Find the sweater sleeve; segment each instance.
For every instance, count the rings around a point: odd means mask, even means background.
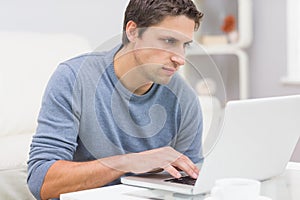
[[[67,64],[60,64],[52,76],[49,81],[43,97],[42,104],[38,118],[38,126],[35,134],[32,139],[29,156],[28,165],[28,174],[27,181],[29,188],[34,196],[38,199],[40,199],[40,192],[46,173],[53,163],[58,160],[72,160],[75,151],[77,146],[77,142],[79,118],[79,111],[75,109],[74,103],[76,98],[75,90],[76,74]]]

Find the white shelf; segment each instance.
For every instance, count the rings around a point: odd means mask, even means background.
[[[216,46],[204,45],[195,44],[197,45],[194,45],[190,48],[187,51],[187,55],[197,55],[220,54],[240,54],[240,53],[242,50],[236,46],[234,45],[220,45]]]
[[[236,22],[238,37],[238,41],[229,45],[234,46],[240,48],[246,48],[251,44],[252,40],[252,0],[230,0],[235,1],[237,10],[233,11],[233,10],[228,11],[228,15],[232,14],[237,17]],[[220,20],[219,24],[213,24],[218,28],[216,29],[221,29],[222,18],[224,18],[224,13],[217,13],[217,5],[213,6],[215,13],[209,10],[206,10],[209,5],[215,4],[219,3],[221,7],[222,6],[221,2],[227,4],[228,2],[222,2],[224,0],[193,0],[197,6],[204,14],[202,25],[207,26],[203,28],[207,28],[208,25],[203,23],[208,23],[213,20],[213,21]],[[198,39],[204,36],[208,36],[212,35],[215,36],[217,35],[222,36],[227,35],[223,32],[214,30],[209,35],[203,32],[200,24],[200,29],[195,36],[197,41],[201,43]],[[214,46],[224,46],[224,44],[211,44]],[[204,31],[209,31],[208,29]]]
[[[242,48],[248,47],[251,44],[252,40],[252,0],[238,0],[238,5],[239,5],[238,9],[239,21],[238,19],[239,33],[239,40],[236,46]]]
[[[249,74],[248,59],[247,54],[243,51],[239,49],[235,48],[230,48],[226,47],[222,48],[208,47],[210,48],[203,48],[198,50],[192,49],[187,53],[187,59],[192,59],[192,57],[197,57],[200,61],[198,61],[200,66],[201,65],[201,57],[205,58],[206,56],[210,58],[211,62],[215,62],[213,58],[213,56],[217,55],[224,56],[231,56],[233,55],[237,57],[238,61],[237,68],[238,66],[239,94],[239,99],[246,99],[249,97],[249,93],[248,74]],[[187,71],[183,71],[184,76],[188,79],[189,75]]]
[[[233,98],[245,99],[249,98],[249,82],[248,77],[249,73],[248,60],[248,55],[242,50],[251,44],[252,40],[252,0],[232,0],[228,2],[221,0],[194,0],[195,3],[200,11],[204,13],[203,21],[201,22],[200,29],[195,35],[195,42],[191,49],[187,50],[187,59],[192,59],[193,61],[187,64],[193,66],[194,69],[182,70],[183,75],[186,79],[190,78],[194,88],[198,81],[204,80],[206,75],[209,79],[211,77],[217,81],[216,88],[224,86],[224,96],[229,100]],[[226,33],[223,32],[221,26],[224,22],[225,17],[229,16],[231,15],[235,18],[236,31],[238,34],[238,38],[234,42],[226,40]],[[205,37],[213,40],[205,40],[207,43],[199,43]],[[210,65],[210,67],[203,68],[203,65]],[[222,96],[220,91],[216,96]],[[195,73],[199,73],[197,80]],[[226,80],[224,82],[224,76]]]

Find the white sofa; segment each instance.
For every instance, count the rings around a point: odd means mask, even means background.
[[[20,199],[25,200],[34,199],[29,190],[26,183],[27,173],[27,164],[29,148],[32,136],[36,128],[36,123],[43,93],[45,87],[51,74],[60,62],[79,54],[91,51],[90,43],[85,39],[72,34],[48,34],[25,32],[0,32],[0,200]]]
[[[27,200],[34,199],[29,190],[26,182],[27,174],[27,163],[30,144],[32,136],[35,131],[37,123],[37,118],[41,103],[41,101],[45,87],[52,73],[60,62],[72,57],[92,50],[87,40],[78,36],[70,34],[48,34],[25,32],[0,32],[0,133],[0,200],[14,200],[18,199]],[[204,121],[204,132],[205,138],[213,118],[217,116],[221,107],[218,101],[214,98],[206,96],[201,96],[200,98],[203,109]]]

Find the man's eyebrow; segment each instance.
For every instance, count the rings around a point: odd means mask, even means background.
[[[166,35],[168,34],[164,35],[164,34],[161,36],[172,40],[178,42],[178,41],[182,41],[183,39],[173,35]],[[193,41],[192,39],[188,41],[183,43],[183,44],[187,45],[185,44],[189,44],[193,43]]]

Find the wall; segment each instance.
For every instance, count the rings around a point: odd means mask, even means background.
[[[278,1],[266,0],[262,1],[258,0],[253,0],[254,34],[254,39],[252,45],[248,50],[250,61],[250,97],[256,97],[273,96],[295,94],[300,94],[300,85],[285,85],[281,83],[281,79],[286,75],[286,63],[287,59],[286,52],[286,0],[276,0]]]
[[[248,53],[249,61],[249,98],[255,98],[287,95],[300,94],[300,85],[284,85],[280,80],[286,76],[286,66],[287,60],[286,49],[286,35],[287,37],[286,28],[286,0],[263,0],[265,1],[257,0],[252,0],[253,7],[252,11],[253,29],[253,40],[251,45],[244,50]],[[205,28],[212,30],[216,34],[220,28],[220,18],[219,16],[224,17],[224,10],[230,10],[227,3],[224,4],[225,1],[219,0],[207,1],[206,2],[208,8],[214,11],[208,13],[218,17],[214,17],[219,23],[212,20],[209,23],[203,22],[201,27],[202,33],[206,33]],[[300,139],[292,157],[292,160],[296,161],[300,161]],[[232,79],[232,77],[236,77],[237,73],[227,73],[228,79]],[[199,0],[193,0],[200,5],[205,1]],[[207,28],[211,25],[217,27],[217,29]],[[233,88],[226,88],[227,91]],[[205,19],[205,12],[204,14],[204,21]]]
[[[287,63],[286,48],[286,0],[263,0],[265,1],[257,0],[253,0],[253,43],[247,50],[249,56],[250,64],[250,98],[287,95],[300,94],[300,85],[282,85],[281,80],[286,74],[286,61]],[[300,140],[292,157],[292,160],[296,161],[300,161]]]
[[[93,48],[95,48],[104,41],[108,40],[121,32],[122,28],[123,16],[128,0],[111,0],[107,1],[91,0],[87,1],[81,0],[45,0],[41,1],[37,0],[26,0],[28,1],[14,0],[10,1],[0,0],[0,30],[21,31],[35,31],[44,33],[72,33],[80,35],[88,39],[90,42]]]

